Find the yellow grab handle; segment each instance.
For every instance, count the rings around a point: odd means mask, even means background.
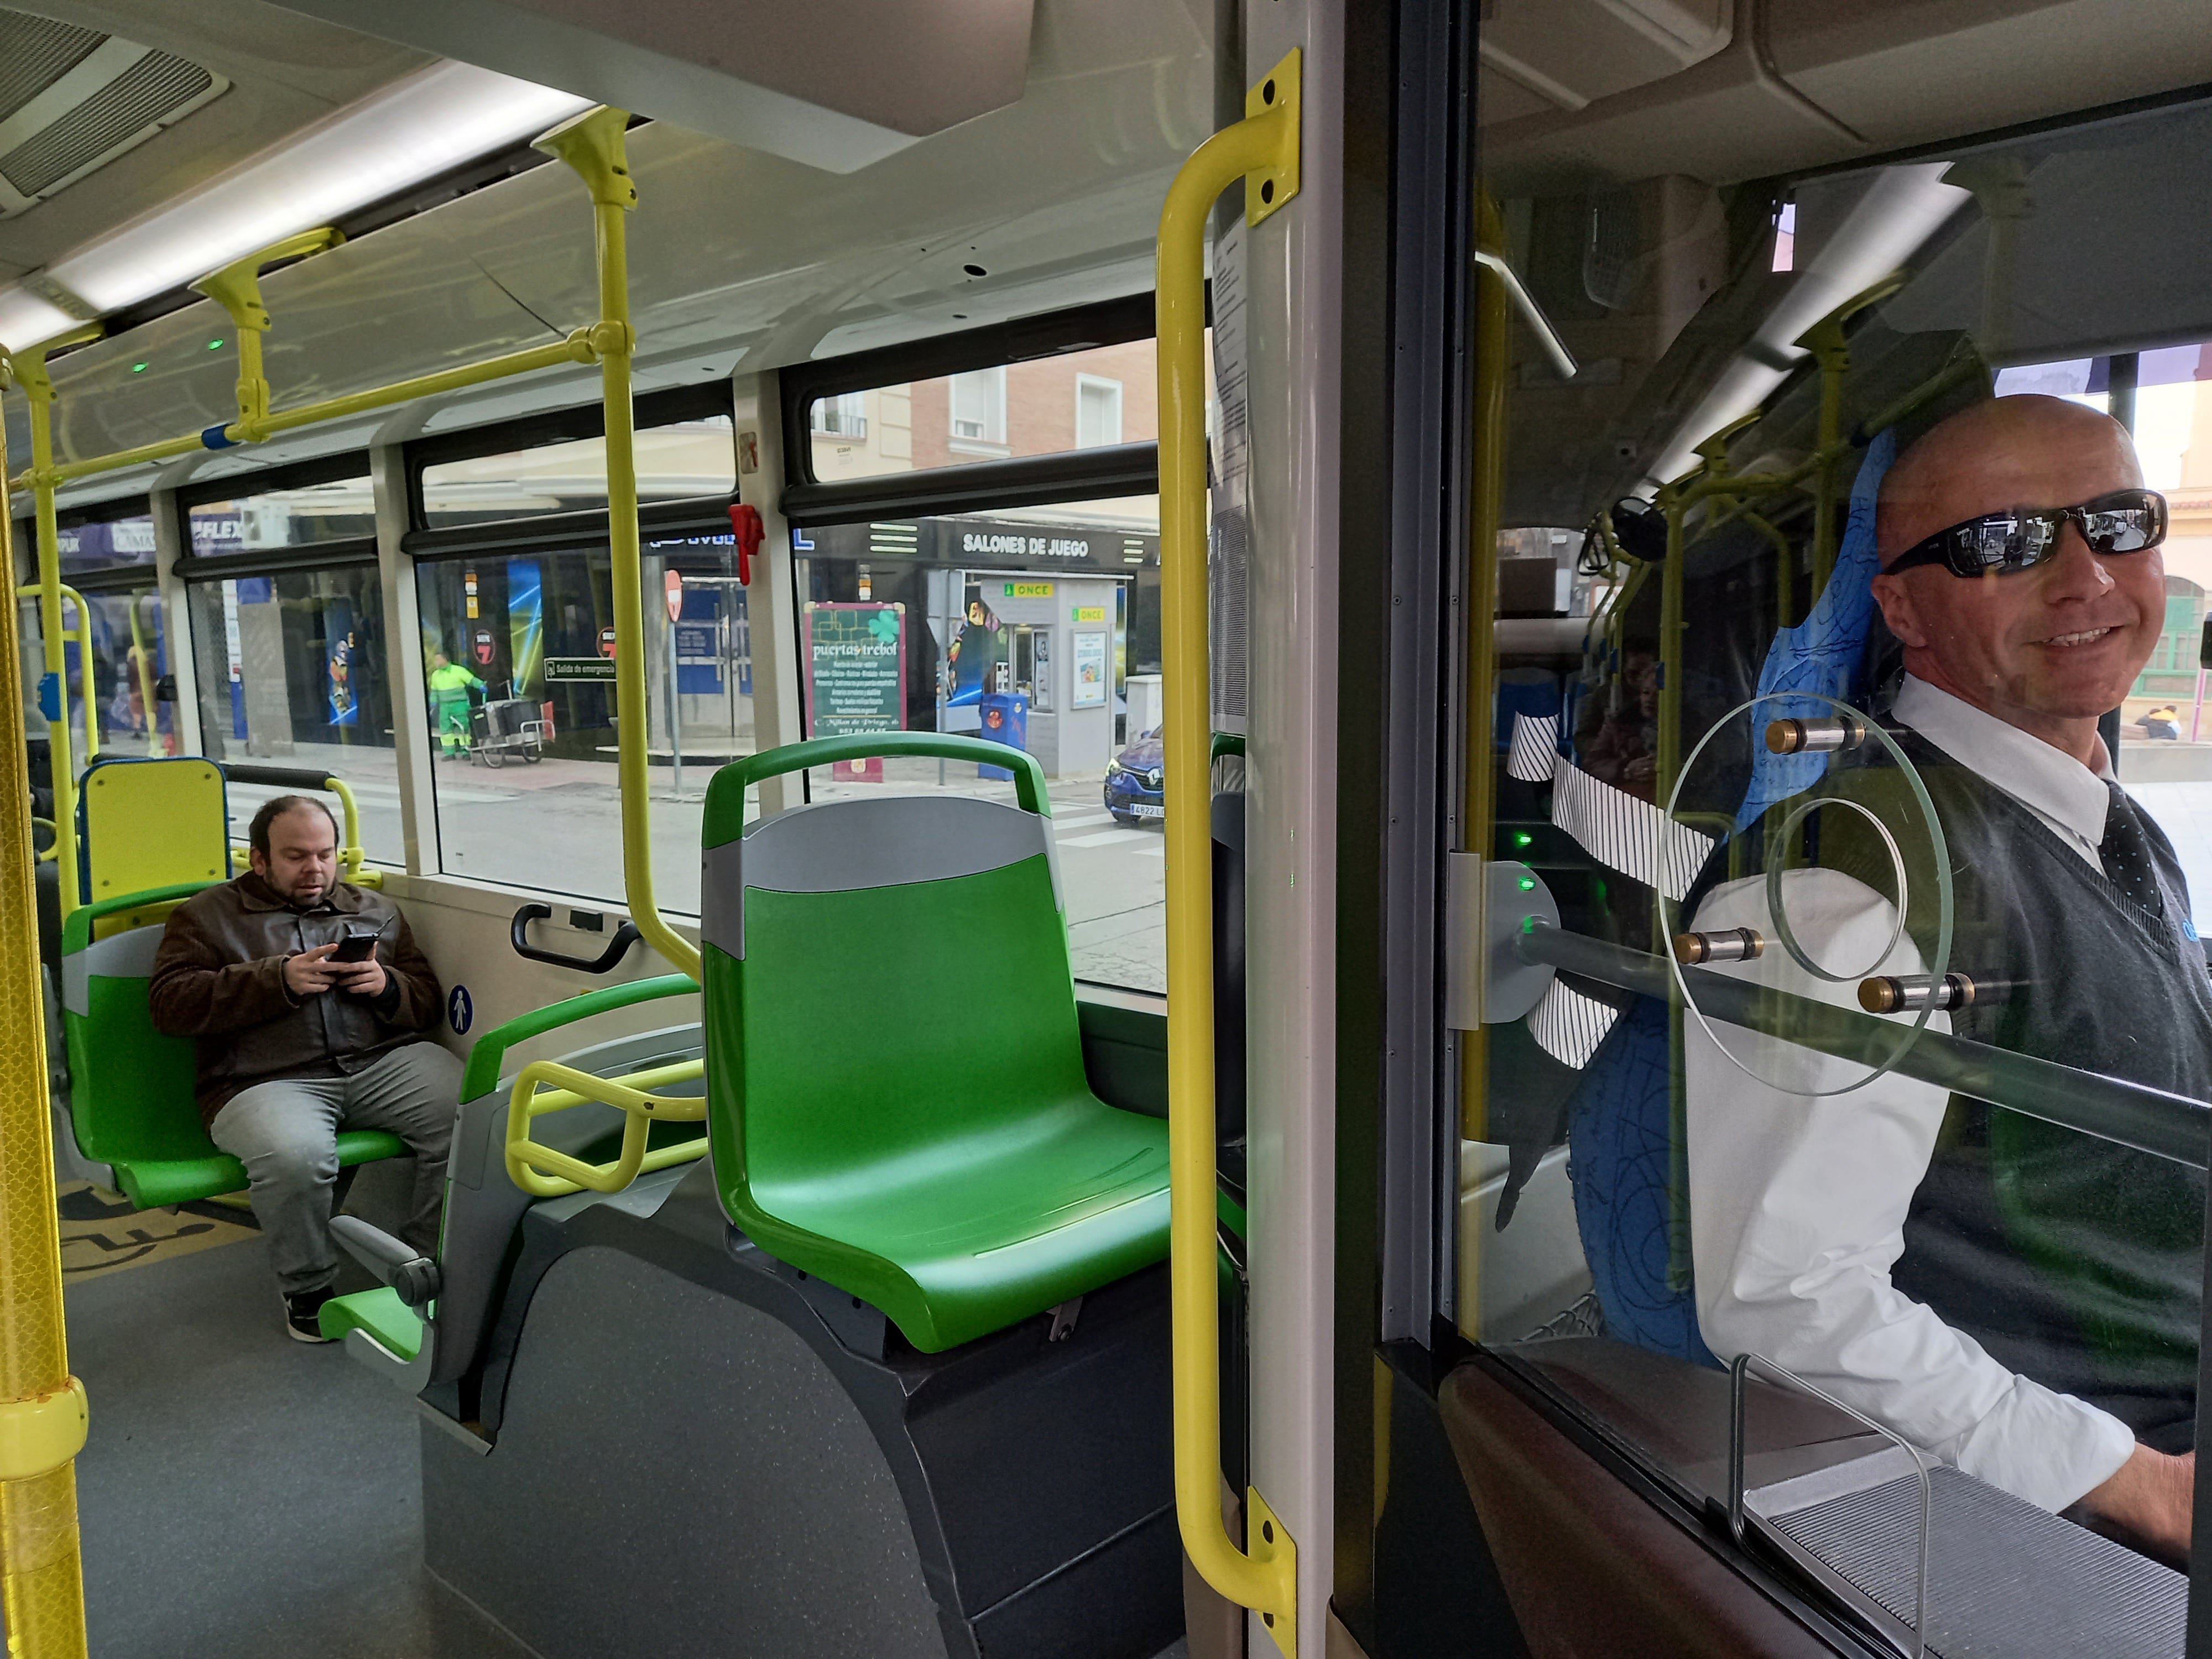
[[[532,1061],[520,1072],[511,1091],[504,1158],[510,1178],[526,1192],[540,1198],[564,1196],[586,1188],[605,1194],[621,1191],[640,1175],[695,1158],[707,1151],[706,1137],[648,1151],[649,1127],[653,1121],[703,1121],[707,1105],[703,1097],[663,1097],[647,1091],[703,1076],[704,1060],[694,1059],[609,1079],[550,1060]],[[534,1141],[532,1120],[546,1113],[592,1102],[617,1107],[626,1113],[621,1152],[613,1162],[592,1165]]]
[[[1229,1538],[1221,1516],[1210,810],[1203,260],[1205,228],[1216,198],[1231,182],[1245,178],[1249,222],[1270,216],[1297,190],[1299,52],[1292,51],[1248,97],[1248,118],[1209,138],[1181,168],[1168,193],[1158,234],[1157,282],[1166,819],[1167,931],[1175,1473],[1178,1520],[1185,1548],[1201,1577],[1227,1599],[1258,1612],[1285,1654],[1297,1655],[1295,1544],[1255,1489],[1247,1493],[1248,1554]]]

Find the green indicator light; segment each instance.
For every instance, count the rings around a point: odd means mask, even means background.
[[[144,372],[149,365],[145,362],[139,362],[133,365],[130,372],[135,374]]]
[[[221,349],[225,343],[222,338],[216,338],[210,341],[207,349],[210,350],[216,350]]]
[[[1525,892],[1534,890],[1537,884],[1535,879],[1532,877],[1522,877],[1518,882],[1519,890]]]
[[[1530,915],[1524,918],[1522,928],[1522,932],[1525,934],[1534,934],[1537,922],[1537,918],[1534,915]]]
[[[1533,836],[1526,831],[1515,833],[1514,843],[1516,848],[1526,848],[1533,844]]]

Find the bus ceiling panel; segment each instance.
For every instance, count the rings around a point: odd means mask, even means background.
[[[436,53],[669,121],[750,149],[836,173],[862,168],[923,138],[1020,100],[1030,64],[1035,0],[915,0],[890,8],[870,0],[817,0],[800,7],[779,0],[731,0],[705,7],[592,5],[580,0],[384,0],[369,13],[355,0],[283,0],[289,9],[376,33]]]
[[[1809,170],[1916,144],[1933,143],[2212,81],[2212,40],[2196,7],[2143,5],[2112,0],[1742,0],[1751,27],[1736,29],[1723,49],[1669,74],[1571,106],[1557,97],[1540,109],[1525,82],[1500,95],[1485,120],[1484,162],[1494,195],[1525,195],[1679,173],[1717,185]]]
[[[199,65],[229,83],[228,88],[141,143],[60,188],[37,207],[0,225],[0,269],[18,272],[47,265],[69,251],[218,177],[246,156],[258,153],[359,98],[423,67],[429,58],[416,50],[303,16],[278,12],[256,0],[197,0],[186,6],[167,0],[105,0],[94,6],[71,0],[38,0],[26,9]]]
[[[708,374],[805,361],[842,329],[900,340],[1127,292],[1143,282],[1159,200],[1176,165],[1210,131],[1211,58],[1183,0],[1144,0],[1127,15],[1127,33],[1057,26],[1066,0],[1044,7],[1027,92],[1021,100],[842,178],[656,122],[633,130],[628,145],[641,202],[629,225],[633,311],[647,374],[676,385]],[[277,409],[550,340],[595,315],[588,215],[566,169],[540,167],[265,276],[268,369]],[[56,359],[62,457],[80,457],[198,429],[232,416],[235,363],[216,307],[202,302]],[[555,370],[499,390],[496,407],[462,394],[451,401],[501,416],[589,398],[580,379]],[[448,423],[435,408],[396,410],[379,430],[391,438]]]
[[[2045,133],[1968,153],[1946,175],[1976,190],[1984,205],[1882,311],[1882,321],[1902,332],[1949,330],[1972,332],[1984,357],[1998,364],[2071,360],[2114,352],[2197,343],[2212,337],[2212,294],[2204,284],[2203,246],[2194,230],[2212,220],[2212,101],[2155,110],[2090,126]],[[2003,281],[1992,284],[1990,272],[2001,265]]]

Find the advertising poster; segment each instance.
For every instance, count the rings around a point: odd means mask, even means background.
[[[906,659],[905,609],[903,604],[809,602],[804,611],[805,690],[810,736],[827,737],[905,729]]]
[[[324,614],[329,724],[341,727],[358,725],[359,708],[354,676],[358,645],[349,603],[335,599],[326,601]]]
[[[971,707],[996,688],[995,668],[1008,660],[1008,631],[984,601],[980,586],[969,584],[965,591],[965,611],[945,658],[945,705],[953,708]]]
[[[1073,637],[1073,686],[1071,706],[1080,708],[1103,706],[1107,700],[1108,681],[1107,654],[1107,635],[1103,632],[1076,632]]]
[[[507,562],[509,647],[514,697],[535,699],[543,696],[544,647],[541,569],[536,559],[511,557]]]

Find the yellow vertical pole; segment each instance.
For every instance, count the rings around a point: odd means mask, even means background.
[[[699,951],[667,927],[656,905],[653,885],[640,535],[635,465],[630,367],[635,344],[627,293],[626,215],[636,206],[636,191],[626,163],[623,137],[629,117],[623,112],[601,106],[574,118],[538,139],[536,145],[563,161],[584,179],[594,204],[596,258],[601,320],[588,332],[602,368],[612,594],[615,614],[618,761],[626,895],[633,921],[647,945],[695,981],[701,976]]]
[[[1504,465],[1510,301],[1502,277],[1485,265],[1475,265],[1473,443],[1466,592],[1465,739],[1462,844],[1463,850],[1486,860],[1492,857],[1495,805],[1495,613]],[[1479,1028],[1460,1033],[1460,1088],[1462,1136],[1474,1140],[1486,1138],[1487,1046],[1486,1031]],[[1504,255],[1504,223],[1486,189],[1478,186],[1477,243],[1483,251]],[[1460,1286],[1462,1328],[1473,1331],[1474,1285]]]
[[[85,1441],[84,1395],[67,1369],[42,1005],[37,959],[31,805],[25,770],[11,761],[0,776],[0,1625],[6,1632],[9,1659],[81,1659],[87,1654],[73,1459]],[[0,675],[0,732],[23,730],[16,609],[0,606],[0,659],[11,666]],[[12,521],[8,510],[4,431],[0,431],[0,552],[13,568]],[[50,647],[58,638],[58,594],[50,579],[43,596]],[[51,523],[51,490],[41,515]]]
[[[1180,1533],[1193,1567],[1224,1598],[1256,1611],[1285,1654],[1297,1653],[1296,1544],[1255,1488],[1247,1490],[1245,1549],[1229,1538],[1222,1518],[1211,847],[1204,283],[1204,234],[1216,199],[1232,180],[1244,177],[1248,224],[1274,212],[1297,191],[1299,53],[1291,53],[1248,99],[1248,118],[1213,135],[1186,161],[1170,187],[1159,223],[1156,281],[1165,769],[1170,1247],[1175,1484]]]
[[[46,360],[49,350],[96,335],[95,325],[13,355],[14,376],[27,396],[33,450],[31,473],[35,515],[40,592],[39,600],[45,671],[56,701],[49,726],[60,906],[64,917],[79,905],[79,851],[76,825],[76,771],[70,732],[59,572],[52,414],[56,396]]]

